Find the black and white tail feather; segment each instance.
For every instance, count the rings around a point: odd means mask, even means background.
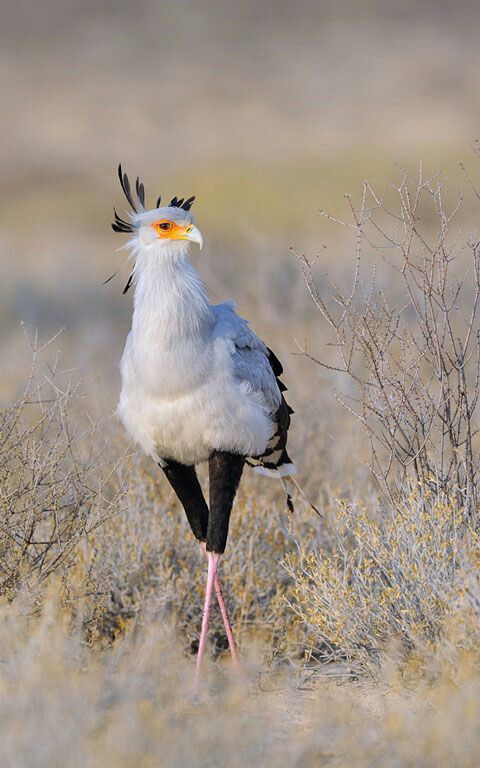
[[[320,516],[322,515],[309,499],[299,484],[293,476],[296,474],[296,469],[288,454],[286,446],[293,409],[287,403],[284,394],[287,388],[280,378],[283,373],[283,365],[273,351],[268,347],[269,361],[282,396],[281,403],[275,415],[276,430],[272,436],[264,453],[260,456],[247,458],[247,463],[251,466],[260,474],[277,479],[281,479],[285,493],[288,511],[294,513],[294,505],[292,495],[292,485],[306,503]]]
[[[269,441],[265,450],[260,456],[249,457],[246,462],[260,474],[277,479],[296,474],[296,469],[287,452],[286,447],[291,417],[293,410],[287,403],[283,393],[288,390],[280,378],[283,372],[283,367],[280,361],[270,348],[268,348],[268,360],[277,382],[278,387],[281,393],[281,401],[274,418],[276,429]]]

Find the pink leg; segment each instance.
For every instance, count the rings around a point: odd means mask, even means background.
[[[208,567],[207,580],[204,603],[201,631],[197,656],[195,680],[195,691],[198,692],[200,678],[201,668],[206,646],[209,621],[210,616],[214,583],[220,555],[209,552],[207,552]]]
[[[238,668],[239,664],[238,652],[226,605],[224,599],[218,573],[216,573],[214,583],[215,591],[220,609],[225,629],[234,666]],[[206,543],[202,541],[201,546],[205,554],[207,554]]]
[[[224,600],[218,575],[216,575],[214,583],[217,599],[220,609],[225,629],[227,636],[232,659],[233,665],[238,668],[239,664],[237,648],[227,610]]]

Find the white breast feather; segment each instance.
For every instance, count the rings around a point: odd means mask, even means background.
[[[251,456],[263,453],[274,430],[273,415],[281,402],[281,394],[268,360],[268,351],[264,344],[249,328],[247,322],[236,314],[233,301],[213,306],[208,300],[197,275],[188,261],[177,260],[174,264],[157,264],[149,274],[145,264],[137,277],[134,317],[121,362],[122,388],[118,413],[132,439],[156,460],[171,459],[189,464],[207,460],[213,450],[225,450]]]

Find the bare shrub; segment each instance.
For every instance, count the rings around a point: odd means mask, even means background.
[[[347,197],[351,221],[343,222],[323,212],[323,216],[350,229],[355,240],[356,262],[352,290],[345,292],[329,277],[330,296],[318,288],[314,273],[314,260],[299,256],[306,284],[317,309],[333,332],[337,357],[330,363],[312,356],[304,346],[302,351],[324,367],[347,375],[353,393],[336,395],[345,407],[361,423],[370,446],[369,470],[395,507],[401,506],[405,488],[417,483],[438,495],[455,496],[457,504],[471,516],[478,510],[480,470],[477,417],[480,386],[480,352],[478,318],[480,299],[480,241],[476,234],[466,241],[453,225],[462,203],[461,197],[449,213],[444,203],[444,185],[440,176],[425,178],[421,169],[415,181],[405,173],[397,186],[391,185],[379,196],[366,181],[358,207]],[[385,287],[379,287],[376,266],[367,281],[363,276],[362,264],[365,256],[381,260],[391,271],[381,277]]]
[[[349,659],[372,671],[381,654],[396,640],[404,652],[431,650],[454,621],[458,629],[456,641],[463,648],[477,644],[480,613],[477,571],[479,559],[478,517],[480,473],[478,411],[480,387],[480,241],[475,234],[467,240],[452,228],[463,199],[448,213],[443,200],[445,192],[441,177],[424,178],[421,167],[418,180],[404,174],[398,186],[391,185],[379,196],[366,181],[358,207],[347,197],[351,222],[324,215],[352,231],[356,252],[353,284],[349,291],[342,290],[334,279],[328,277],[329,295],[320,287],[314,272],[314,261],[299,257],[310,295],[333,336],[333,357],[323,361],[303,347],[300,351],[325,368],[346,377],[346,391],[335,396],[362,427],[368,447],[367,466],[375,480],[381,496],[371,495],[367,504],[339,499],[336,514],[327,519],[329,545],[311,549],[299,544],[298,553],[287,558],[286,567],[296,586],[292,607],[311,632],[324,659]],[[375,265],[365,280],[364,260],[381,258],[388,274],[378,272]],[[349,499],[362,495],[354,488]]]
[[[78,418],[73,425],[74,409],[80,397],[79,384],[71,382],[70,373],[61,372],[57,358],[50,367],[42,358],[48,345],[40,347],[36,338],[32,343],[33,355],[31,374],[20,398],[0,411],[0,595],[12,599],[19,587],[35,588],[56,570],[65,573],[74,561],[77,546],[115,511],[123,492],[116,476],[118,464],[107,457],[105,446],[99,441],[95,425],[81,426]]]

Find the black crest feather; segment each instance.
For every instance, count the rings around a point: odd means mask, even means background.
[[[131,206],[134,212],[137,212],[137,209],[133,200],[129,179],[127,174],[122,172],[121,164],[119,164],[118,169],[118,174],[121,186],[127,200]]]
[[[143,208],[145,208],[145,192],[143,183],[140,181],[139,177],[137,177],[136,182],[136,191],[138,200]]]
[[[183,198],[179,199],[175,196],[169,203],[169,207],[177,207],[182,209],[186,211],[189,211],[195,199],[195,196],[192,196],[186,200]]]
[[[130,274],[129,278],[125,287],[123,290],[122,294],[125,295],[128,291],[131,286],[133,279],[133,274],[134,273]]]
[[[122,189],[129,204],[134,214],[145,209],[145,190],[144,185],[137,176],[135,186],[136,202],[132,193],[132,187],[127,173],[123,172],[121,164],[118,165],[118,175]],[[114,207],[114,220],[111,225],[114,231],[120,233],[134,233],[134,227],[132,223],[121,218]],[[175,196],[168,205],[171,207],[177,207],[189,211],[195,199],[195,195],[186,199],[182,198],[180,199]],[[123,295],[128,291],[133,281],[133,274],[131,274],[123,291]],[[161,196],[159,196],[156,202],[156,208],[159,208],[161,203]],[[116,272],[104,282],[109,282],[116,274]]]
[[[145,190],[143,184],[137,176],[135,187],[137,202],[134,201],[131,185],[127,174],[123,172],[121,164],[118,165],[118,175],[122,189],[128,202],[132,208],[133,212],[137,213],[139,207],[145,209]],[[115,232],[126,233],[131,233],[135,230],[130,222],[125,220],[120,217],[114,208],[115,221],[111,224],[112,228]]]
[[[126,233],[133,233],[134,229],[131,223],[124,220],[120,217],[114,207],[114,215],[115,219],[113,223],[111,224],[112,228],[115,232]]]
[[[135,202],[129,178],[127,173],[123,172],[121,164],[118,165],[118,175],[122,189],[128,202],[132,208],[133,212],[138,213],[138,208],[145,209],[145,190],[144,185],[137,176],[135,186],[135,190],[137,201]],[[169,207],[177,207],[189,212],[195,200],[195,195],[186,199],[175,196],[169,203]],[[133,232],[132,224],[126,222],[120,218],[114,208],[115,216],[115,222],[111,225],[115,232]],[[161,195],[156,200],[156,208],[159,208],[161,204]]]
[[[186,200],[181,207],[186,211],[189,211],[192,205],[195,200],[195,196],[192,196]]]

